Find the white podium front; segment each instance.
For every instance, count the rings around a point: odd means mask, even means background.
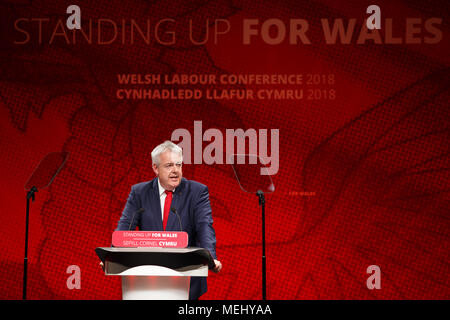
[[[201,248],[133,248],[101,247],[95,249],[98,256],[104,265],[105,275],[121,276],[122,280],[122,296],[123,300],[187,300],[189,296],[190,277],[195,276],[208,277],[208,268],[214,267],[214,262],[208,250]]]

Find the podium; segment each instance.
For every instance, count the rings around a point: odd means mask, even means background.
[[[122,280],[122,300],[188,300],[189,296],[190,277],[208,277],[208,268],[214,268],[214,261],[208,250],[201,248],[194,247],[186,248],[152,248],[148,247],[136,248],[100,247],[95,249],[96,254],[104,264],[105,275],[111,276],[121,276]]]

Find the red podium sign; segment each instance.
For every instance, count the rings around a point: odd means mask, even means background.
[[[159,231],[114,231],[112,237],[112,242],[113,246],[118,247],[153,247],[176,248],[183,248],[187,247],[188,243],[188,234],[185,232]]]

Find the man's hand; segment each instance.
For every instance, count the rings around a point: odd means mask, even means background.
[[[222,270],[222,265],[220,261],[216,260],[214,260],[215,266],[212,270],[212,271],[216,273],[220,272],[221,268]]]

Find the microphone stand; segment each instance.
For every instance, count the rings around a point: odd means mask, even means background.
[[[26,209],[26,213],[25,234],[25,245],[24,262],[23,283],[23,300],[26,300],[27,294],[27,279],[28,249],[28,239],[29,221],[30,201],[30,199],[33,203],[35,199],[35,193],[39,191],[38,190],[34,185],[27,193],[26,200],[27,198]]]
[[[49,186],[66,162],[69,152],[52,152],[47,154],[40,162],[33,172],[31,176],[26,183],[24,187],[27,192],[26,199],[27,199],[26,210],[25,235],[24,271],[23,276],[23,300],[26,300],[27,296],[27,280],[28,258],[28,245],[30,200],[34,203],[35,197],[35,193],[38,192],[38,188],[41,190]]]
[[[259,206],[261,206],[262,214],[262,300],[266,300],[266,265],[265,234],[265,201],[264,192],[260,190],[259,189],[256,193],[259,199]]]

